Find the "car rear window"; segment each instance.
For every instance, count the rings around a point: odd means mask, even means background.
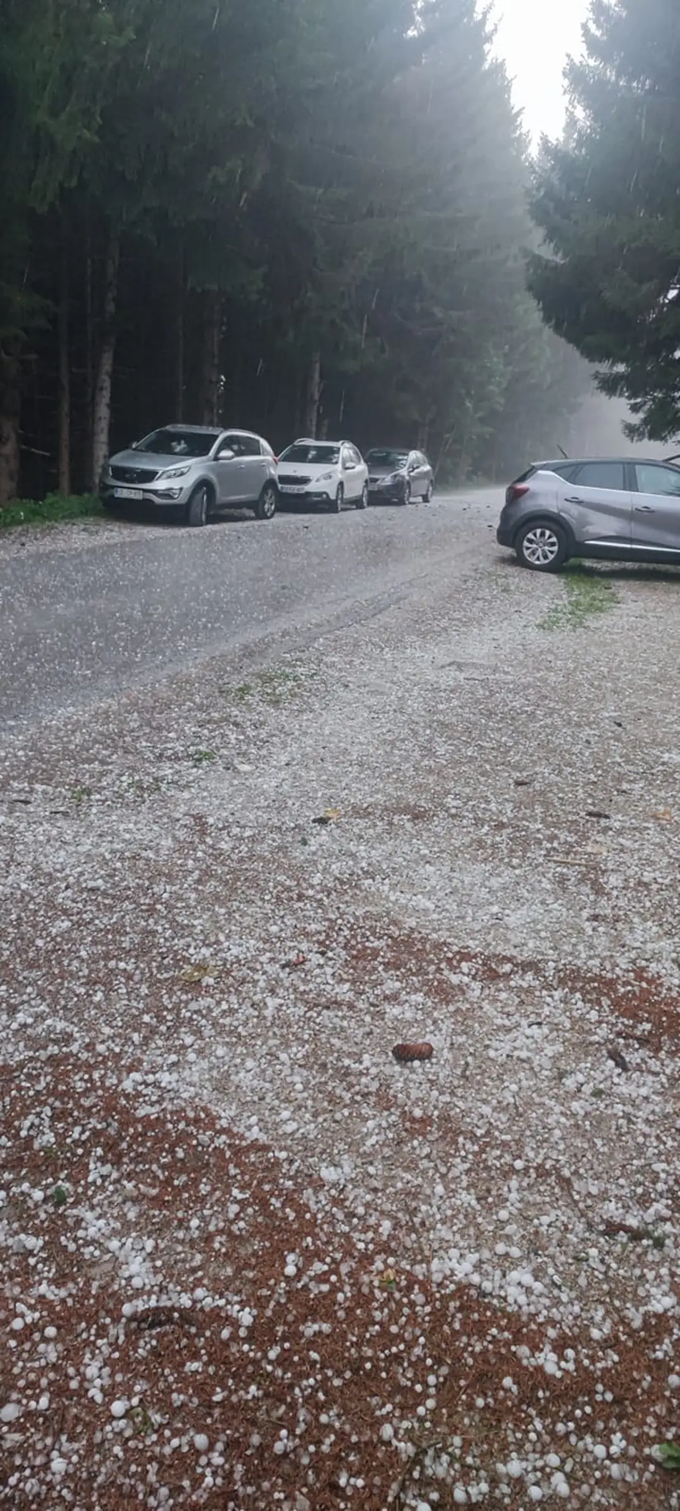
[[[529,469],[519,478],[514,481],[519,484],[529,481],[538,471],[549,471],[561,477],[566,480],[572,480],[575,470],[575,464],[564,461],[547,461],[534,465]]]
[[[584,464],[577,469],[573,479],[577,485],[584,488],[588,487],[606,490],[625,491],[625,474],[623,462],[611,462],[597,462]]]

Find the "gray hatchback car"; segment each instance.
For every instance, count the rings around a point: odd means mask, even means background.
[[[434,489],[434,472],[426,456],[422,452],[391,448],[375,448],[368,452],[365,459],[369,470],[369,494],[372,502],[395,502],[406,505],[419,498],[427,502],[431,501]]]
[[[247,431],[173,424],[153,432],[127,450],[113,456],[102,473],[100,492],[103,505],[111,508],[119,502],[132,501],[176,510],[188,525],[198,527],[205,525],[211,516],[223,510],[249,508],[261,519],[268,520],[275,515],[278,503],[277,464],[272,448],[259,436]]]
[[[498,544],[513,549],[524,566],[536,571],[558,571],[571,557],[680,564],[680,469],[673,461],[633,460],[568,460],[536,463],[508,488],[497,534]]]

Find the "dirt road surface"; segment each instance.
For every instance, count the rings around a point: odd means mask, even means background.
[[[679,577],[671,570],[604,568],[545,578],[523,572],[494,542],[499,496],[481,492],[417,508],[180,532],[115,524],[16,537],[0,545],[4,734],[0,795],[2,853],[0,1223],[3,1304],[0,1391],[0,1505],[86,1511],[204,1507],[212,1511],[448,1510],[453,1506],[678,1508],[678,1479],[658,1465],[655,1446],[680,1434],[678,1108]],[[430,1043],[430,1060],[400,1064],[395,1045]]]

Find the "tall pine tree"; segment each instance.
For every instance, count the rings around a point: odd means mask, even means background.
[[[563,143],[545,146],[534,199],[534,216],[547,241],[548,252],[534,258],[530,284],[550,325],[600,368],[600,385],[605,393],[627,399],[638,419],[630,434],[664,440],[680,431],[680,9],[677,0],[593,0],[590,20],[585,29],[585,61],[570,65],[567,79],[574,111]]]

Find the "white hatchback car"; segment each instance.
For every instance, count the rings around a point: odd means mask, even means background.
[[[369,478],[368,469],[359,451],[350,442],[322,442],[302,438],[286,449],[279,458],[278,487],[281,501],[297,499],[328,508],[339,514],[345,504],[361,509],[367,508],[369,499]]]

